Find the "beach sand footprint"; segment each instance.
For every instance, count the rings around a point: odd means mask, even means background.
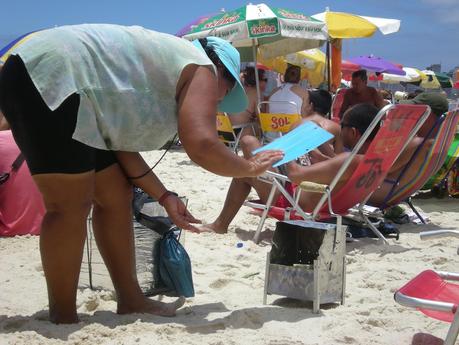
[[[209,286],[210,288],[215,289],[221,289],[227,286],[231,281],[230,279],[225,279],[221,278],[212,282]]]
[[[3,327],[3,330],[8,331],[13,331],[18,330],[28,322],[30,321],[27,319],[15,319],[7,321]]]

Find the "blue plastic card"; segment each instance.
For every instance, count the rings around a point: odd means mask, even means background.
[[[305,121],[305,122],[281,137],[268,144],[253,151],[252,154],[268,150],[282,150],[284,153],[284,158],[273,165],[273,167],[278,167],[278,166],[289,162],[307,153],[333,138],[333,135],[311,121]]]

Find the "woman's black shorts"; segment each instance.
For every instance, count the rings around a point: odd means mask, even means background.
[[[50,110],[35,87],[22,60],[17,56],[10,56],[0,72],[0,108],[11,127],[15,141],[26,158],[31,174],[62,173],[72,174],[86,172],[93,170],[99,171],[115,163],[116,158],[113,152],[94,148],[72,139],[76,124],[80,99],[78,94],[72,94],[54,111]]]

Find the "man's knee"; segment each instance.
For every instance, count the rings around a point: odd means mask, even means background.
[[[247,135],[247,136],[242,137],[240,141],[240,145],[245,154],[246,152],[249,153],[255,149],[261,146],[260,142],[256,137]]]

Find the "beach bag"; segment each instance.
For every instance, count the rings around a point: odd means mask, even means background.
[[[178,296],[190,297],[194,297],[194,290],[192,277],[191,262],[189,257],[186,251],[173,231],[172,230],[165,233],[159,244],[160,248],[159,265],[160,276],[164,284],[170,289],[175,291]]]
[[[133,202],[133,228],[135,252],[136,274],[141,289],[144,295],[149,296],[164,295],[172,297],[180,296],[171,282],[167,286],[160,274],[161,256],[161,247],[164,247],[163,242],[170,242],[172,234],[183,244],[185,237],[181,234],[181,230],[171,221],[163,207],[141,189],[135,187]],[[92,229],[92,219],[91,214],[88,218],[88,232],[79,283],[81,288],[112,290],[114,289],[109,273],[97,248]],[[163,265],[169,266],[170,259],[162,260]],[[191,273],[191,263],[184,261],[189,267]],[[180,197],[184,203],[188,200],[184,197]],[[166,250],[167,258],[172,257]],[[173,260],[178,261],[176,255]]]
[[[155,238],[152,245],[152,261],[150,266],[152,273],[152,280],[150,285],[147,290],[147,295],[164,294],[170,296],[175,296],[194,297],[194,290],[192,276],[191,261],[184,247],[180,242],[181,229],[176,226],[170,219],[164,209],[157,201],[153,199],[141,189],[135,188],[134,192],[133,207],[135,220],[144,227],[153,231]],[[182,199],[186,204],[186,199]]]

